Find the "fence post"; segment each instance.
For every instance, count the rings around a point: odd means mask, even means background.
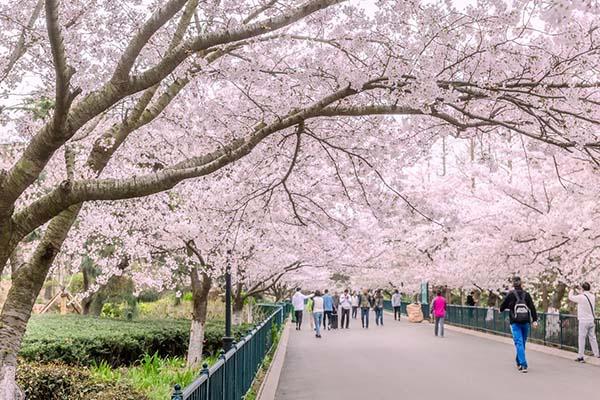
[[[237,367],[237,361],[238,357],[237,344],[234,342],[232,345],[233,350],[234,348],[234,353],[232,358],[231,359],[233,370],[232,376],[233,388],[233,394],[232,398],[236,398],[238,397],[237,393],[241,391],[238,390]]]
[[[210,373],[207,362],[206,364],[205,362],[202,366],[201,374],[207,376],[205,387],[205,398],[206,400],[210,400],[210,390],[209,392],[210,386]]]
[[[543,313],[542,316],[543,321],[542,324],[543,324],[542,329],[543,341],[544,345],[547,345],[546,340],[546,331],[547,317],[547,313]]]
[[[174,386],[174,390],[171,397],[171,400],[183,400],[183,393],[179,384],[175,384]]]
[[[227,372],[227,365],[225,353],[225,349],[220,351],[219,359],[224,361],[223,362],[223,367],[222,365],[223,370],[221,374],[222,378],[221,379],[222,391],[221,389],[222,400],[226,400],[227,398],[226,376]]]
[[[559,315],[560,336],[559,343],[559,348],[563,349],[563,320],[562,315]]]

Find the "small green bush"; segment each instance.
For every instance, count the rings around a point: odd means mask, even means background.
[[[154,290],[145,290],[140,293],[137,298],[138,302],[145,303],[154,302],[159,300],[160,298],[160,294],[158,291]]]
[[[144,400],[148,398],[132,387],[122,382],[112,382],[102,381],[93,377],[89,370],[82,368],[76,368],[60,364],[36,364],[24,362],[20,362],[18,366],[17,381],[28,400],[111,400],[115,399],[132,400]]]
[[[47,362],[61,362],[65,364],[87,366],[104,362],[114,367],[131,365],[142,359],[145,354],[156,354],[160,357],[182,357],[186,355],[189,338],[190,320],[144,320],[128,321],[70,315],[66,316],[54,315],[32,316],[19,356],[28,361]],[[206,325],[204,347],[204,355],[216,354],[220,350],[224,329],[222,322],[210,321]],[[234,334],[238,339],[247,332],[249,325],[234,327]]]

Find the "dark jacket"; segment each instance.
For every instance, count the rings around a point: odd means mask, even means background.
[[[475,301],[473,296],[472,295],[468,295],[466,301],[466,305],[469,306],[475,306]]]
[[[517,302],[517,297],[515,293],[518,290],[520,298],[524,298],[526,304],[530,311],[532,320],[534,322],[538,320],[536,309],[531,297],[529,293],[521,289],[516,289],[509,292],[508,293],[500,306],[500,311],[510,310],[509,311],[510,324],[514,322],[514,308]]]

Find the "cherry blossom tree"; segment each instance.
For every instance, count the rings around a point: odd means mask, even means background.
[[[343,188],[347,174],[356,174],[356,190],[363,191],[362,174],[379,175],[388,191],[392,189],[384,164],[394,159],[409,162],[426,152],[439,134],[451,132],[462,139],[482,130],[492,135],[528,137],[586,158],[588,163],[597,163],[598,79],[597,3],[583,2],[522,2],[482,1],[463,10],[447,2],[379,2],[370,8],[340,0],[227,1],[218,3],[181,0],[123,6],[122,2],[107,0],[58,2],[53,0],[33,1],[2,3],[2,14],[16,16],[1,19],[3,37],[2,90],[11,95],[24,86],[30,87],[36,118],[25,107],[3,106],[0,116],[4,127],[22,143],[0,173],[0,270],[11,260],[12,285],[0,316],[0,386],[6,399],[15,398],[16,356],[33,304],[49,270],[85,202],[123,200],[167,191],[184,181],[240,169],[263,178],[259,190],[286,196],[300,225],[310,224],[300,208],[314,202],[300,190],[291,188],[291,180],[302,170],[321,176],[335,176]],[[42,237],[29,253],[25,241],[35,231]]]

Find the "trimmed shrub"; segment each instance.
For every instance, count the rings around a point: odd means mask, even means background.
[[[156,354],[160,357],[186,356],[189,338],[190,320],[145,320],[127,321],[70,315],[66,316],[52,315],[44,315],[31,317],[19,356],[28,361],[47,362],[61,362],[65,364],[87,366],[104,362],[114,367],[132,365],[146,354]],[[220,350],[224,329],[223,322],[209,321],[206,326],[204,348],[205,355],[215,354]],[[249,328],[248,324],[234,328],[234,335],[239,339]]]
[[[93,378],[88,369],[71,367],[61,364],[36,364],[24,362],[20,362],[18,368],[17,381],[28,400],[112,400],[116,399],[131,400],[146,400],[146,396],[136,391],[131,387],[122,383],[110,382],[102,382]]]

